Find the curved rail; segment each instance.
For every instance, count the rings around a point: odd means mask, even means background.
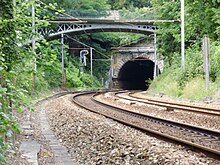
[[[200,106],[186,104],[173,102],[168,101],[164,101],[160,100],[145,98],[147,99],[140,97],[134,96],[134,92],[124,92],[120,91],[122,92],[116,92],[115,96],[116,96],[120,98],[132,101],[136,101],[141,103],[153,105],[167,108],[168,109],[176,109],[184,111],[186,111],[203,114],[209,115],[220,116],[220,109],[208,107],[204,107]],[[123,93],[128,94],[127,97],[125,97],[118,94],[122,94]]]
[[[73,97],[73,101],[80,106],[90,111],[101,114],[105,116],[113,119],[127,125],[134,127],[143,131],[152,133],[160,136],[192,147],[197,148],[211,154],[217,155],[219,158],[220,154],[220,132],[212,131],[205,129],[199,128],[192,126],[162,119],[146,115],[141,114],[117,107],[103,103],[95,99],[95,96],[100,93],[89,92],[91,93],[85,93],[77,94]]]

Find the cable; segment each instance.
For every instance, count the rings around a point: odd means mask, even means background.
[[[68,35],[64,34],[67,38],[71,39],[87,47],[92,48],[92,47],[81,42],[73,38]]]
[[[64,34],[67,38],[74,40],[74,41],[79,43],[87,47],[92,48],[97,52],[102,55],[108,59],[109,59],[109,57],[101,52],[93,48],[92,46],[88,45],[85,44],[73,38],[68,35]]]
[[[115,47],[116,49],[122,47],[127,46],[128,45],[128,46],[132,44],[137,43],[140,41],[141,41],[145,39],[149,39],[149,38],[148,34],[147,37],[145,34],[145,36],[141,38],[131,42],[130,44],[124,44],[119,46],[120,47]]]

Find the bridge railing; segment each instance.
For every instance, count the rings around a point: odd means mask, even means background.
[[[152,9],[147,8],[145,9],[134,9],[134,11],[124,10],[119,10],[120,19],[123,20],[154,20],[158,19],[156,17],[156,13],[151,10]]]
[[[101,19],[120,20],[156,20],[156,13],[151,10],[150,8],[138,9],[134,8],[134,10],[133,11],[125,10],[126,9],[120,10],[103,11],[89,10],[74,10],[66,11],[67,13],[73,17],[80,19],[92,18],[95,19]]]

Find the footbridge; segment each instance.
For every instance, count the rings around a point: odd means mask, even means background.
[[[71,34],[75,35],[92,33],[103,32],[126,32],[139,33],[149,35],[156,32],[156,26],[154,25],[155,21],[145,20],[127,20],[119,21],[121,20],[100,19],[82,19],[79,21],[69,18],[61,18],[56,20],[50,21],[50,24],[51,22],[53,28],[46,28],[38,30],[41,34],[48,37],[49,38],[60,38],[61,34]]]
[[[163,68],[163,62],[156,57],[156,44],[155,42],[152,48],[148,46],[140,48],[123,48],[115,50],[112,56],[111,72],[110,77],[110,86],[114,88],[131,89],[148,89],[148,80],[152,80],[160,73]],[[59,19],[48,21],[52,24],[50,28],[38,29],[38,33],[51,40],[51,39],[62,38],[62,42],[63,40],[64,34],[70,35],[70,36],[82,34],[87,34],[101,32],[126,32],[139,33],[147,35],[155,34],[157,29],[154,23],[161,22],[180,22],[177,20],[136,20],[132,19],[130,20],[126,20],[103,18],[82,18],[78,19],[74,18],[59,18]],[[92,60],[91,62],[91,74],[92,72]],[[92,57],[92,53],[90,56]]]
[[[158,20],[154,12],[149,9],[145,9],[145,10],[138,13],[138,14],[128,10],[118,10],[102,11],[98,11],[94,13],[84,10],[75,11],[71,11],[70,13],[65,16],[61,16],[61,17],[54,20],[50,20],[51,25],[50,28],[39,29],[38,31],[45,36],[45,35],[50,38],[59,38],[63,34],[75,35],[80,34],[86,33],[107,32],[125,32],[140,33],[149,35],[155,32],[157,28],[153,23],[164,22],[180,22],[180,20]]]

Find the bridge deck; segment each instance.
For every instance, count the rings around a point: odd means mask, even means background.
[[[125,23],[130,24],[145,24],[145,25],[147,24],[152,25],[153,23],[157,23],[172,22],[170,23],[175,22],[180,22],[180,20],[119,20],[111,19],[107,19],[99,18],[101,19],[93,18],[85,18],[81,19],[71,18],[60,18],[53,20],[52,20],[48,22],[55,23],[106,23],[113,24],[118,23],[116,24],[120,23],[127,24]]]

